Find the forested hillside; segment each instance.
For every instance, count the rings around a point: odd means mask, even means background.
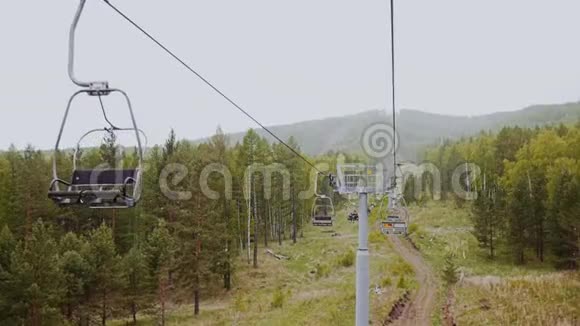
[[[578,269],[580,253],[580,136],[580,123],[569,127],[562,125],[551,127],[529,129],[516,127],[505,127],[496,134],[483,132],[478,135],[455,142],[446,142],[427,151],[424,158],[440,168],[441,173],[443,196],[455,201],[456,205],[472,210],[474,232],[481,247],[486,249],[489,258],[494,259],[499,255],[508,255],[516,264],[524,264],[529,261],[546,262],[563,269]],[[472,190],[477,192],[477,198],[472,204],[456,197],[452,191],[452,172],[465,162],[475,163],[481,172],[472,182]],[[407,200],[425,200],[414,196],[413,182],[408,181],[405,191]],[[432,176],[425,174],[424,182],[433,183]]]
[[[178,141],[172,132],[165,145],[153,148],[148,152],[142,201],[137,209],[129,210],[58,209],[46,196],[51,177],[51,156],[29,147],[22,151],[14,148],[0,155],[0,325],[60,325],[66,322],[77,325],[104,324],[113,318],[137,319],[140,313],[152,314],[162,325],[166,317],[167,305],[181,302],[193,304],[196,315],[200,310],[201,298],[217,288],[230,289],[235,279],[236,262],[244,261],[258,268],[258,248],[283,239],[298,241],[297,235],[307,221],[311,204],[310,200],[298,200],[298,193],[310,187],[310,172],[303,162],[282,145],[269,143],[250,129],[240,143],[228,147],[228,139],[219,131],[208,143],[193,145],[188,142]],[[122,154],[114,139],[109,138],[99,147],[82,151],[80,166],[91,167],[104,163],[117,167],[134,167],[136,163],[135,150]],[[263,173],[252,174],[248,179],[244,179],[245,169],[255,163],[283,163],[288,172],[291,183],[284,188],[281,173],[273,174],[271,191],[265,188]],[[220,173],[209,173],[207,186],[219,194],[219,199],[211,199],[203,193],[199,182],[201,171],[211,163],[231,172],[233,183],[231,193],[225,191],[224,178]],[[71,175],[72,166],[69,153],[56,153],[59,171],[64,175]],[[187,171],[181,180],[174,172],[164,176],[164,168],[178,164]],[[301,150],[291,137],[287,142],[297,151]],[[248,181],[247,190],[248,196],[244,198],[244,180]],[[162,192],[168,184],[172,193]],[[184,195],[174,195],[177,191],[190,192]],[[289,197],[284,199],[284,191],[288,191]]]
[[[71,152],[45,153],[30,147],[23,149],[12,148],[0,154],[0,325],[106,324],[114,320],[138,320],[143,318],[163,325],[177,305],[190,306],[194,317],[204,309],[205,299],[214,297],[217,290],[229,291],[245,280],[236,277],[238,269],[251,279],[261,279],[259,257],[261,249],[283,241],[298,242],[308,222],[313,199],[299,199],[299,192],[312,188],[312,169],[283,145],[270,143],[251,129],[239,142],[233,142],[219,130],[206,144],[178,141],[173,131],[164,145],[149,149],[146,159],[143,199],[138,208],[131,210],[94,210],[56,207],[47,197],[46,191],[51,179],[51,158],[56,154],[58,171],[64,176],[72,175]],[[461,215],[471,218],[469,230],[490,260],[510,260],[506,268],[533,263],[560,269],[578,270],[580,227],[580,123],[539,128],[506,127],[494,132],[482,132],[470,137],[441,141],[426,151],[423,158],[437,165],[442,173],[442,212],[448,212],[451,206],[459,208]],[[116,167],[136,167],[137,159],[135,150],[120,148],[114,138],[105,137],[100,147],[82,149],[79,166],[94,167],[104,163]],[[466,162],[476,163],[482,173],[469,185],[478,195],[474,202],[464,201],[452,193],[452,170]],[[276,269],[294,268],[292,275],[327,275],[329,266],[338,266],[330,248],[324,264],[316,263],[311,271],[311,261],[320,261],[319,252],[308,251],[309,257],[289,249],[297,260]],[[435,214],[438,223],[447,217],[430,212],[435,206],[424,206],[431,192],[414,199],[413,184],[405,184],[405,199],[428,220]],[[291,183],[284,185],[284,173],[272,173],[272,187],[267,186],[264,173],[246,174],[247,168],[255,164],[277,164],[284,165]],[[380,243],[378,260],[393,254],[382,234],[373,229],[370,242]],[[409,229],[419,246],[426,246],[426,256],[437,247],[416,228]],[[331,235],[310,230],[309,244],[329,246]],[[240,310],[249,305],[258,311],[248,312],[247,318],[260,318],[263,304],[248,304],[249,297],[242,302],[231,302]],[[347,305],[352,299],[351,283],[341,283],[341,305]],[[412,291],[418,284],[406,282],[405,271],[396,283],[397,291]],[[336,157],[328,155],[309,158],[336,167]],[[354,228],[342,221],[341,230],[352,233],[342,240],[354,244]],[[199,182],[205,174],[209,188],[219,195],[212,199]],[[390,291],[388,302],[394,301],[391,278],[379,281]],[[340,313],[335,308],[319,318],[340,320]],[[287,144],[300,153],[298,141],[289,136]],[[228,191],[223,173],[232,175],[232,192]],[[336,275],[352,277],[352,272],[341,268]],[[292,305],[295,310],[304,304],[299,296]],[[428,185],[434,180],[426,174],[422,180]],[[337,206],[346,199],[333,195]],[[322,193],[332,193],[324,183]],[[213,167],[213,173],[206,174],[208,165]],[[374,216],[381,215],[375,204]],[[244,284],[244,289],[253,293],[250,286]],[[381,313],[389,307],[379,306]],[[387,271],[381,266],[376,273]],[[553,121],[564,118],[558,114]]]
[[[482,130],[489,131],[497,131],[506,126],[531,127],[564,123],[573,123],[580,119],[580,102],[556,105],[539,105],[512,112],[501,112],[473,117],[444,115],[428,113],[416,110],[402,109],[397,117],[399,126],[400,141],[401,145],[400,150],[401,157],[408,160],[416,160],[426,145],[438,144],[443,139],[457,139],[464,136],[473,136]],[[391,118],[382,110],[376,110],[349,116],[331,118],[304,122],[288,125],[271,127],[272,131],[284,139],[294,135],[297,142],[306,153],[312,155],[319,155],[331,151],[344,151],[354,153],[360,153],[360,139],[364,129],[374,123],[382,121],[390,124]],[[240,140],[244,137],[244,133],[236,133],[231,135],[233,143]],[[274,139],[262,130],[256,131],[270,142]]]

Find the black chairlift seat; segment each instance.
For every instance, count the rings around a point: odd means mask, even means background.
[[[313,225],[316,226],[332,226],[333,224],[333,217],[328,215],[317,215],[313,217]]]
[[[53,179],[47,196],[60,206],[88,206],[91,208],[131,208],[135,206],[139,198],[139,191],[138,187],[140,176],[140,169],[104,169],[100,170],[74,170],[70,183],[59,179]],[[64,185],[67,189],[61,190],[58,185]]]

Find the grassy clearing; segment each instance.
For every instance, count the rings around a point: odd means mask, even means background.
[[[553,273],[541,276],[514,277],[503,279],[501,283],[492,286],[486,285],[458,287],[456,293],[460,303],[455,309],[457,318],[460,324],[467,325],[578,325],[580,321],[580,273]]]
[[[210,295],[206,294],[202,299],[200,316],[194,316],[192,305],[182,305],[173,307],[168,313],[167,322],[171,325],[353,325],[355,310],[355,272],[357,236],[357,225],[347,222],[345,213],[341,211],[332,230],[340,235],[333,237],[330,228],[317,228],[309,226],[305,231],[305,237],[294,246],[290,241],[285,241],[282,246],[272,242],[269,248],[291,259],[284,261],[279,261],[264,252],[265,248],[260,248],[259,269],[251,268],[242,256],[238,262],[234,289],[227,294],[222,290],[216,290]],[[378,323],[387,316],[393,303],[407,290],[415,287],[413,270],[390,249],[390,244],[382,235],[374,238],[370,244],[371,262],[371,318]],[[150,316],[141,316],[141,325],[156,325],[156,319]],[[112,324],[124,325],[126,321],[118,321]],[[375,291],[377,285],[381,290]]]
[[[433,265],[435,270],[442,271],[446,253],[454,253],[458,264],[466,275],[491,275],[500,276],[539,275],[554,270],[549,264],[541,264],[533,261],[524,266],[515,266],[512,262],[508,253],[499,252],[498,258],[491,260],[487,258],[486,252],[479,247],[477,240],[471,232],[471,222],[468,209],[461,209],[453,208],[451,203],[435,202],[429,202],[423,207],[412,206],[411,210],[412,222],[415,231],[410,236],[420,249],[428,261]]]
[[[468,210],[448,207],[443,203],[430,202],[424,207],[412,207],[411,212],[415,229],[411,237],[426,258],[441,277],[446,253],[450,252],[455,255],[457,264],[465,276],[465,281],[455,286],[455,301],[454,314],[459,325],[575,325],[580,323],[580,273],[558,273],[548,264],[530,263],[524,266],[514,266],[507,253],[503,253],[494,261],[489,260],[471,233],[471,224]],[[446,291],[442,287],[439,292],[439,304],[443,305]],[[433,319],[436,324],[441,320],[440,309]]]

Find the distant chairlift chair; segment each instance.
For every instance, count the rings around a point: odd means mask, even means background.
[[[312,213],[312,222],[314,226],[333,226],[333,222],[335,214],[333,203],[331,198],[324,195],[320,196],[317,196],[314,202]]]

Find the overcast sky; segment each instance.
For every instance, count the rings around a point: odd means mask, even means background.
[[[110,0],[266,125],[283,124],[384,108],[391,95],[389,91],[388,0],[163,0]],[[396,7],[398,106],[442,114],[471,115],[518,109],[531,104],[577,101],[580,97],[580,0],[436,0],[397,0]],[[105,80],[129,93],[141,128],[147,132],[151,143],[163,142],[170,128],[175,128],[180,138],[196,138],[210,135],[220,124],[226,132],[240,131],[255,125],[119,17],[100,0],[89,0],[79,28],[77,74],[80,79]],[[53,146],[67,100],[76,88],[68,79],[66,71],[68,29],[78,2],[74,0],[0,1],[0,150],[12,143],[20,147],[30,143],[43,149]],[[71,145],[82,130],[104,126],[94,98],[76,102],[69,132],[65,134],[65,145]],[[119,126],[128,124],[125,108],[121,102],[105,98],[110,114]]]

